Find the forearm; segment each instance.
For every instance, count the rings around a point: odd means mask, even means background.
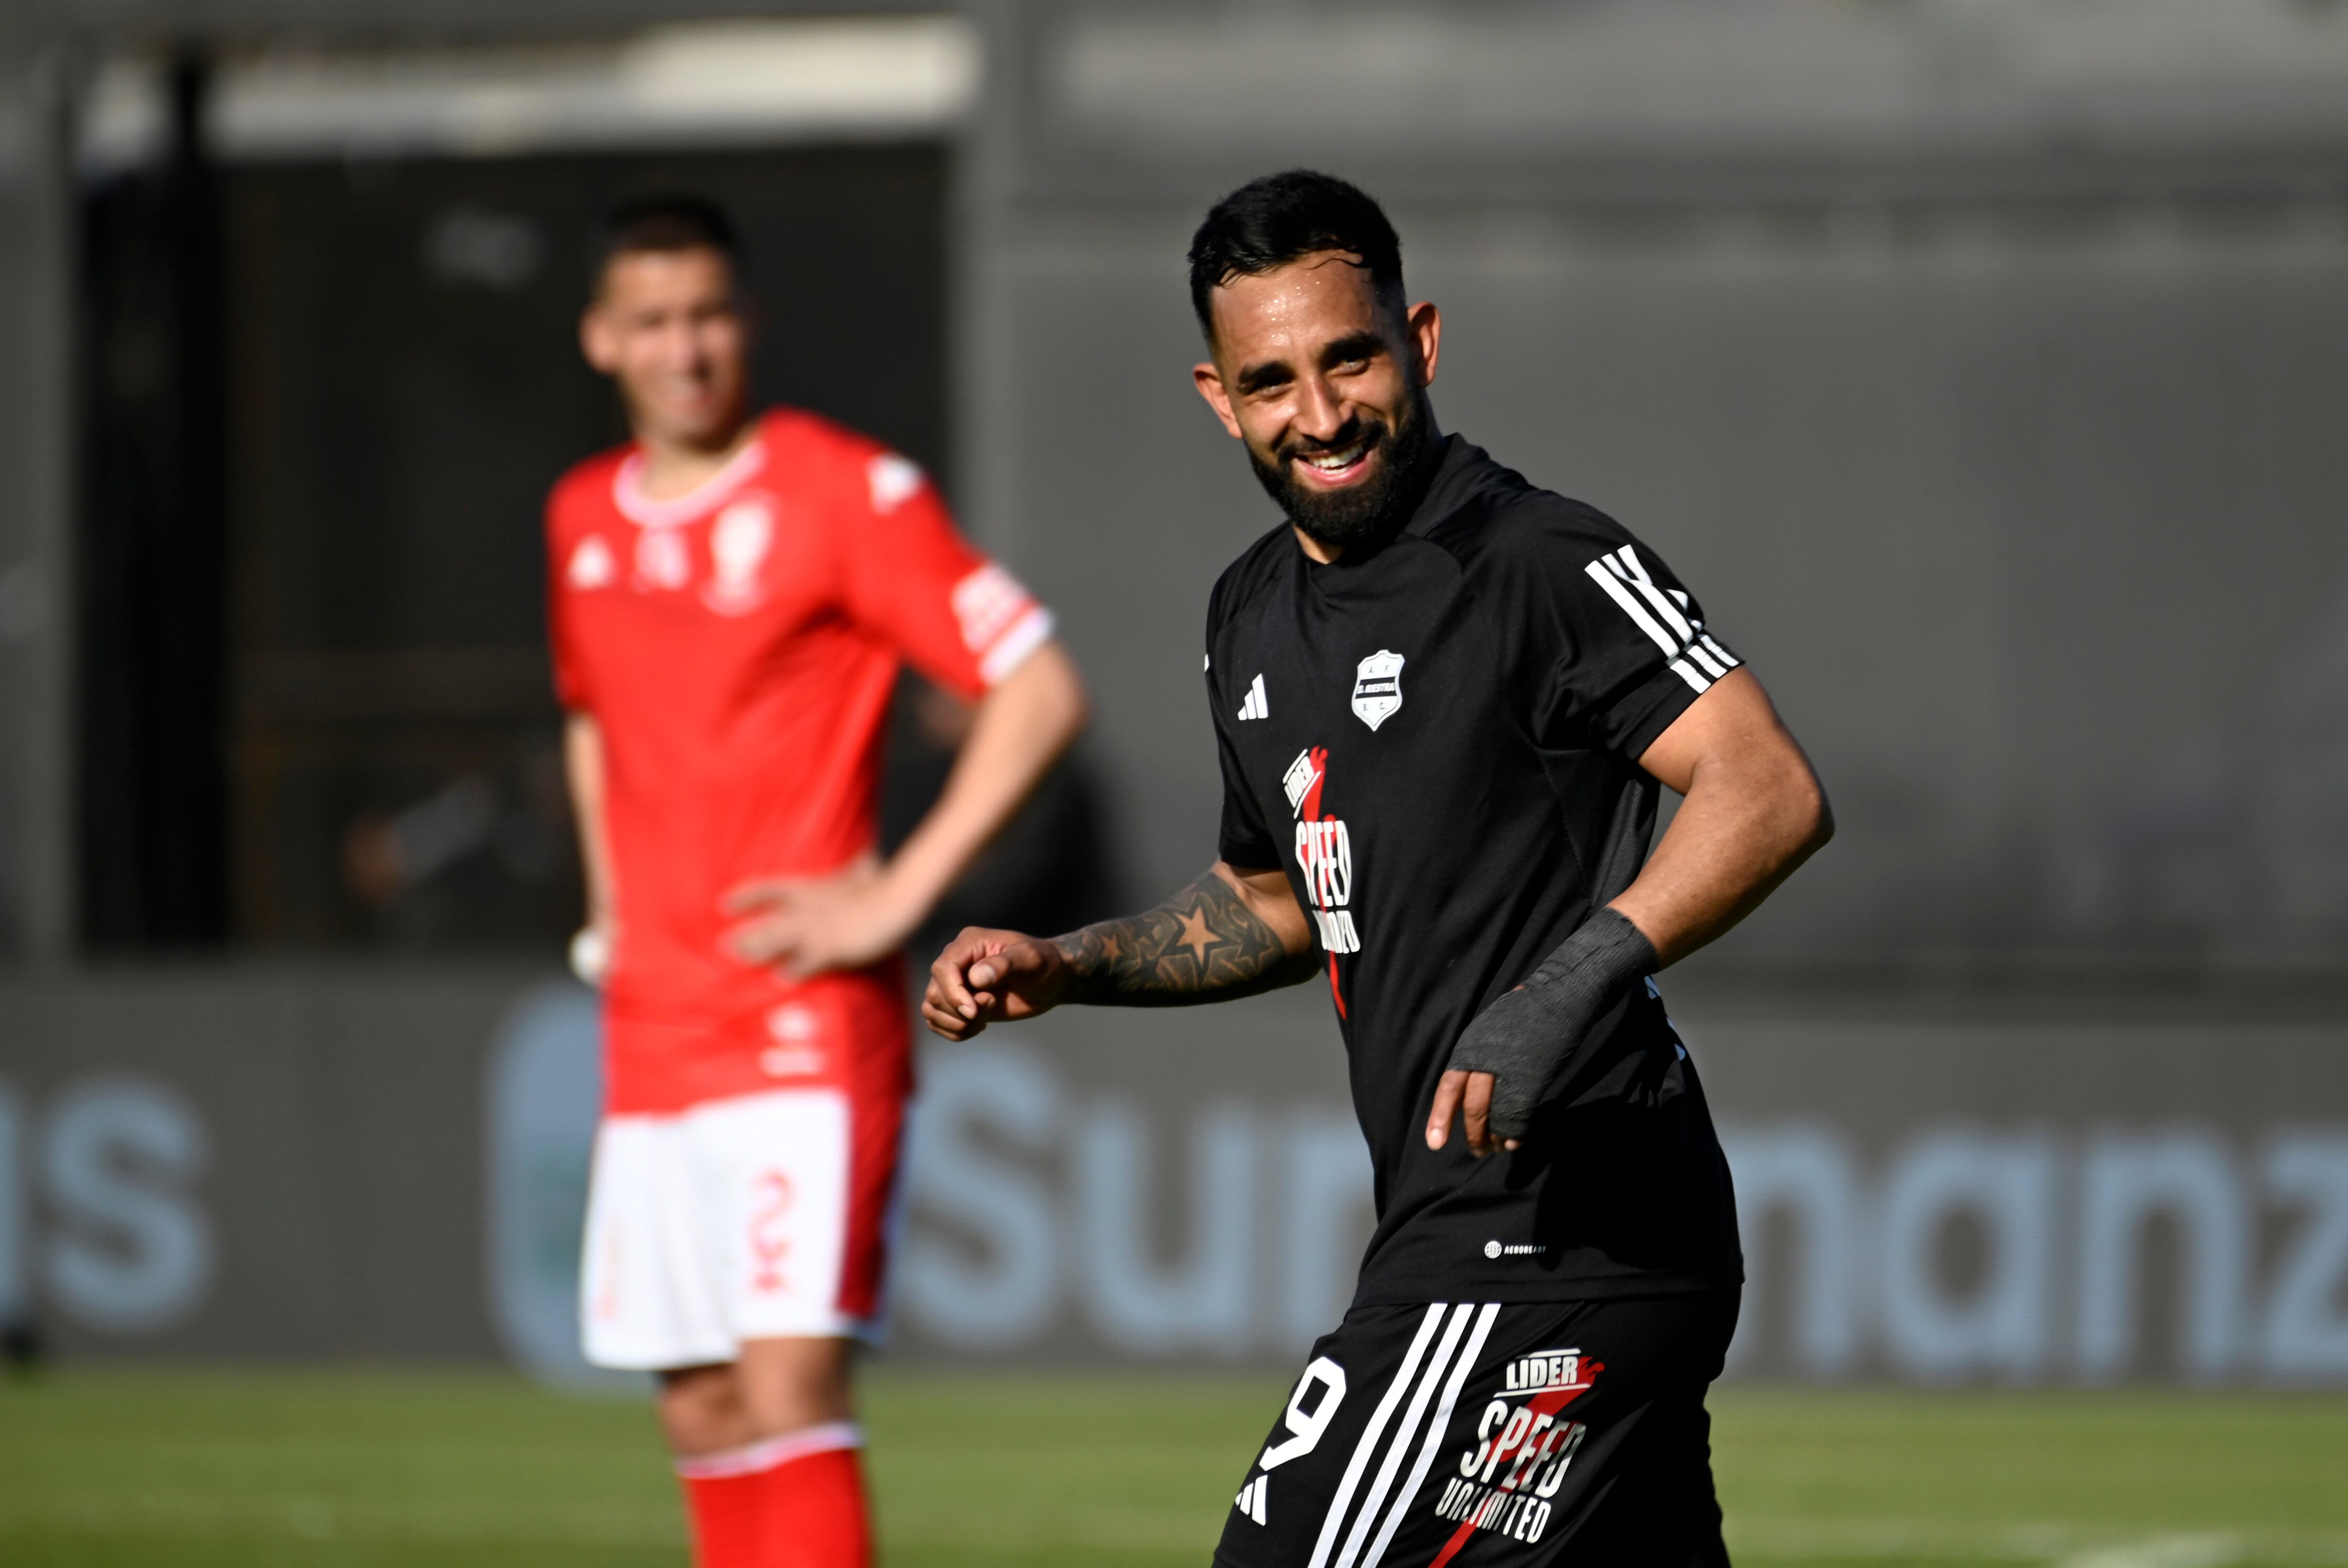
[[[939,799],[898,851],[883,872],[898,900],[920,920],[953,884],[1004,828],[1079,733],[1086,717],[1086,698],[1072,662],[1056,642],[1036,649],[983,700]]]
[[[1719,936],[1747,913],[1831,835],[1831,820],[1815,775],[1756,681],[1741,667],[1715,684],[1645,749],[1640,763],[1654,779],[1682,793],[1684,801],[1663,841],[1628,889],[1576,929],[1521,983],[1497,997],[1474,1018],[1455,1046],[1426,1128],[1428,1147],[1443,1149],[1455,1113],[1462,1113],[1471,1153],[1519,1146],[1540,1106],[1564,1091],[1586,1035],[1644,977]]]
[[[1639,877],[1609,906],[1632,922],[1653,945],[1662,965],[1669,965],[1723,935],[1758,906],[1832,834],[1831,820],[1814,777],[1797,756],[1776,769],[1773,777],[1755,779],[1748,769],[1699,767],[1678,812]]]
[[[614,909],[610,856],[604,829],[604,766],[600,727],[593,717],[574,713],[566,718],[563,738],[565,774],[578,833],[585,890],[587,923],[597,926],[609,924]]]
[[[1318,966],[1301,917],[1283,884],[1274,897],[1251,900],[1237,882],[1220,869],[1211,870],[1158,907],[1136,915],[1098,923],[1054,940],[1074,976],[1067,1000],[1101,1006],[1175,1006],[1234,999],[1300,983],[1316,974]],[[1278,897],[1289,897],[1291,922],[1277,905]]]

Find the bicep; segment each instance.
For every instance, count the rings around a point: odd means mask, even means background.
[[[1806,757],[1777,715],[1759,680],[1741,666],[1711,684],[1640,754],[1640,767],[1683,797],[1694,788],[1700,774],[1712,773],[1742,779],[1756,788],[1769,788],[1772,780],[1816,789],[1816,782]]]
[[[1056,737],[1048,750],[1056,757],[1089,718],[1089,704],[1083,680],[1072,655],[1056,638],[1046,637],[980,700],[982,709],[1004,698],[1016,705],[1031,725],[1048,730]]]

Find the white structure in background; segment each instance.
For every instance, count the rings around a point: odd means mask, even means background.
[[[934,134],[955,126],[974,104],[981,85],[980,49],[974,31],[958,16],[904,15],[695,22],[656,26],[609,44],[323,51],[283,46],[220,61],[209,129],[215,155],[231,160],[293,156],[492,156],[525,152],[766,144],[783,139],[877,139]],[[144,161],[159,154],[168,129],[161,67],[150,59],[118,58],[103,67],[90,95],[79,150],[86,168],[107,168]]]
[[[1117,148],[1349,149],[1354,160],[1403,148],[1471,150],[1686,151],[1745,144],[1799,154],[1869,143],[1884,149],[2005,150],[2056,128],[2083,141],[2192,136],[2206,145],[2286,128],[2317,135],[2348,127],[2348,22],[2326,8],[2271,0],[2088,0],[2061,5],[1934,0],[1892,7],[1838,7],[1783,0],[1737,0],[1735,4],[1460,8],[1424,6],[1348,12],[1340,28],[1325,5],[1069,7],[1045,51],[1045,92],[1074,133]]]

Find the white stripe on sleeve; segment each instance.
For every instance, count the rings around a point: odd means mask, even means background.
[[[1584,571],[1657,645],[1667,657],[1677,657],[1683,645],[1653,619],[1644,607],[1616,577],[1604,558],[1589,562]]]
[[[978,668],[982,678],[990,687],[999,684],[1052,635],[1056,624],[1051,612],[1041,604],[1033,606],[997,638],[980,659]]]
[[[1617,553],[1625,569],[1624,574],[1684,642],[1692,637],[1693,633],[1688,622],[1670,598],[1656,587],[1632,547],[1626,545]]]

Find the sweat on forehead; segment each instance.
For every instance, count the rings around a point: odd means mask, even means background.
[[[1299,353],[1315,356],[1334,344],[1368,338],[1396,346],[1408,335],[1406,310],[1400,301],[1382,297],[1358,263],[1339,253],[1327,253],[1298,260],[1267,273],[1236,276],[1217,286],[1210,299],[1209,352],[1220,362],[1248,362],[1268,356],[1282,360]]]
[[[1218,313],[1240,309],[1280,309],[1285,304],[1304,302],[1375,304],[1375,288],[1357,259],[1345,253],[1329,252],[1308,255],[1262,272],[1232,274],[1217,284],[1210,296],[1210,308]]]

